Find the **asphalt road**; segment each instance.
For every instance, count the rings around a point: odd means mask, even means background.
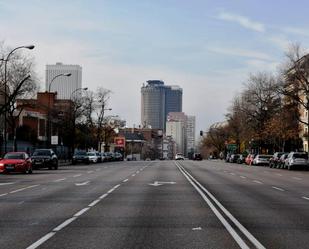
[[[183,248],[187,249],[206,248],[309,248],[309,171],[290,171],[225,163],[220,161],[204,161],[196,162],[186,161],[119,162],[59,167],[59,170],[37,170],[31,175],[16,174],[0,175],[0,248],[25,249],[43,248],[48,249],[59,248],[63,249],[122,248]]]

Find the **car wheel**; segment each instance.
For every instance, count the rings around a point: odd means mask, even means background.
[[[290,165],[288,165],[288,170],[292,170],[292,166]]]
[[[32,174],[33,172],[32,166],[31,166],[28,171],[29,174]]]

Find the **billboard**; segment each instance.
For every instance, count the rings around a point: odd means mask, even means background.
[[[125,137],[115,137],[114,142],[116,147],[125,147]]]

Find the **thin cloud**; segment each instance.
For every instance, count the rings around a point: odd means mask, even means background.
[[[212,47],[211,47],[207,49],[210,50],[208,51],[215,53],[227,55],[234,56],[242,57],[251,58],[262,60],[271,60],[271,58],[268,54],[260,52],[252,51],[253,50],[248,50],[233,48]]]
[[[254,21],[251,20],[247,17],[235,14],[225,12],[221,12],[217,17],[218,19],[222,20],[236,23],[245,28],[255,31],[260,32],[264,32],[265,30],[264,24]]]
[[[295,27],[288,26],[290,27],[286,27],[282,29],[285,33],[293,34],[307,37],[309,36],[309,32],[308,29]]]

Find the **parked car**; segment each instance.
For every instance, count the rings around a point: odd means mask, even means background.
[[[113,160],[113,158],[110,152],[104,152],[104,160],[108,162],[109,162]]]
[[[175,157],[175,160],[184,160],[184,155],[183,157],[182,153],[177,153]]]
[[[271,159],[270,157],[269,163],[269,167],[272,168],[276,168],[278,165],[280,161],[280,157],[285,153],[283,152],[275,152],[273,156],[272,157]]]
[[[106,161],[105,154],[102,152],[100,153],[102,162],[105,162]]]
[[[86,151],[76,151],[73,156],[72,160],[72,164],[74,165],[78,163],[84,163],[89,164],[90,160],[89,162],[89,157]]]
[[[37,169],[38,168],[43,168],[47,167],[48,169],[52,169],[53,167],[56,171],[58,168],[58,158],[54,151],[51,149],[36,149],[32,155],[31,158],[33,164],[33,168]]]
[[[203,160],[202,155],[199,153],[194,153],[193,158],[193,160]]]
[[[281,156],[278,163],[277,164],[277,168],[284,169],[285,167],[285,162],[289,154],[290,153],[285,153],[282,155]]]
[[[115,159],[115,161],[123,161],[123,155],[121,153],[117,152],[114,153]]]
[[[32,162],[28,154],[24,152],[10,152],[6,154],[2,157],[4,158],[0,160],[0,173],[18,172],[31,174],[33,170],[32,169]]]
[[[254,161],[255,155],[253,154],[248,154],[248,155],[245,160],[245,163],[248,165],[252,165],[253,159]]]
[[[99,163],[103,162],[101,153],[99,152],[95,152],[97,156],[98,160],[96,161]]]
[[[229,162],[232,163],[237,163],[237,161],[240,155],[238,154],[232,154],[229,159]]]
[[[238,164],[242,164],[246,162],[245,161],[246,157],[243,155],[239,155],[239,159],[238,157],[237,162]]]
[[[225,158],[225,162],[229,162],[230,158],[232,154],[228,153],[227,154]]]
[[[269,165],[269,161],[272,156],[271,155],[267,155],[259,154],[258,155],[257,154],[253,160],[252,164],[255,165]]]
[[[297,167],[308,168],[308,154],[304,152],[290,152],[286,160],[285,161],[285,168],[287,168],[289,170],[297,168]]]
[[[93,163],[97,163],[98,161],[98,157],[96,153],[97,152],[87,152],[88,158],[89,158],[89,162]]]

